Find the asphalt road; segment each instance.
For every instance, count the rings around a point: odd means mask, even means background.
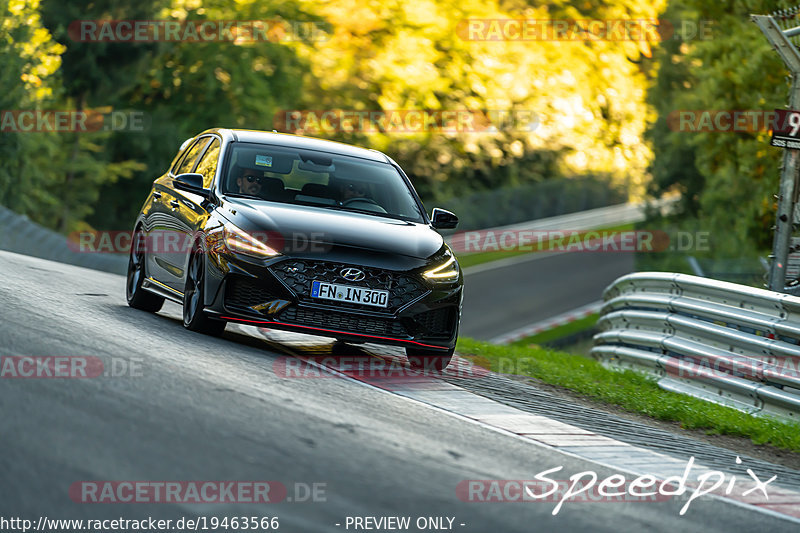
[[[346,516],[455,516],[454,530],[475,532],[586,531],[776,531],[791,525],[780,519],[715,499],[697,499],[684,517],[677,514],[683,502],[591,504],[566,505],[557,516],[552,516],[553,503],[466,503],[455,497],[459,481],[473,479],[531,479],[535,473],[563,464],[566,476],[590,469],[605,477],[613,471],[524,441],[348,379],[284,379],[275,374],[272,365],[282,355],[263,341],[229,331],[219,340],[184,330],[178,319],[179,307],[168,303],[158,316],[134,310],[125,305],[123,277],[0,251],[0,356],[91,356],[141,365],[133,376],[74,379],[0,379],[0,518],[139,518],[147,516],[176,519],[182,516],[278,516],[281,532],[344,531]],[[73,502],[69,495],[70,485],[84,481],[272,480],[283,483],[291,496],[296,483],[324,483],[325,501],[264,504],[90,504]]]
[[[631,252],[578,252],[572,253],[536,253],[509,261],[479,265],[465,270],[465,283],[463,309],[459,335],[487,340],[602,299],[602,291],[618,277],[634,271],[634,258]]]

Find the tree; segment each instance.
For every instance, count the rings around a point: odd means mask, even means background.
[[[655,154],[653,165],[654,193],[675,189],[683,193],[684,214],[698,219],[690,224],[712,231],[713,254],[722,257],[740,257],[759,253],[771,246],[774,209],[772,195],[778,191],[779,167],[782,150],[769,147],[769,134],[765,127],[755,131],[692,131],[692,127],[668,126],[667,117],[683,110],[733,111],[740,110],[771,111],[788,103],[786,69],[759,30],[749,19],[749,13],[766,13],[776,7],[773,3],[732,1],[709,4],[695,0],[672,1],[667,14],[685,19],[715,21],[712,38],[693,40],[661,48],[657,53],[657,76],[648,98],[658,110],[659,118],[650,131]]]
[[[144,165],[130,181],[108,184],[101,189],[101,201],[106,208],[88,219],[94,226],[128,228],[141,205],[140,201],[154,179],[164,173],[182,141],[212,127],[271,129],[273,116],[279,108],[294,106],[300,94],[306,66],[297,56],[291,43],[254,38],[243,42],[220,40],[208,42],[187,41],[158,43],[153,47],[147,46],[137,70],[119,90],[119,103],[146,114],[148,127],[144,132],[127,132],[114,136],[108,146],[116,160],[134,159]],[[191,21],[272,21],[278,18],[315,20],[313,16],[304,14],[294,2],[263,4],[245,1],[234,4],[219,0],[189,3],[176,0],[150,18],[158,20]],[[126,44],[134,48],[140,44]]]
[[[314,3],[334,29],[332,38],[304,51],[311,66],[304,102],[307,109],[403,110],[414,109],[447,110],[473,110],[480,113],[533,111],[539,120],[533,132],[520,127],[473,133],[444,133],[427,131],[404,134],[352,134],[337,131],[334,138],[365,143],[388,152],[410,171],[423,195],[442,197],[561,176],[588,173],[609,174],[630,186],[635,195],[643,194],[650,153],[642,138],[646,123],[645,76],[639,66],[627,59],[649,51],[648,41],[604,40],[470,40],[464,29],[469,20],[522,18],[530,20],[634,19],[655,18],[663,3],[641,4],[633,1],[583,2],[578,8],[564,1],[534,7],[523,1],[491,2],[443,0],[439,1],[403,2],[341,0]]]
[[[41,223],[47,223],[58,208],[59,199],[52,189],[62,178],[57,168],[52,167],[51,159],[62,147],[59,135],[49,132],[21,132],[7,121],[18,111],[40,109],[55,101],[59,88],[57,72],[63,47],[54,41],[47,29],[42,26],[38,0],[0,0],[0,65],[0,108],[4,126],[0,132],[0,203]]]

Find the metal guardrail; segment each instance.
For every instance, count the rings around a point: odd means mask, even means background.
[[[128,260],[127,255],[98,253],[79,253],[70,249],[65,236],[36,224],[27,218],[0,205],[0,250],[4,250],[36,257],[119,274],[126,274]]]
[[[656,375],[660,388],[690,395],[755,414],[768,414],[800,422],[800,297],[683,274],[659,272],[641,272],[620,277],[606,289],[598,326],[602,331],[595,336],[591,355],[608,367],[641,371]]]
[[[639,222],[646,220],[645,209],[649,207],[666,214],[680,201],[680,196],[667,196],[649,202],[633,202],[603,207],[562,215],[544,218],[534,219],[510,225],[482,228],[482,231],[492,231],[496,232],[532,230],[538,231],[555,230],[586,230]],[[447,243],[453,243],[454,237],[464,232],[459,222],[459,228],[446,237]]]
[[[426,199],[425,204],[438,205],[459,214],[459,230],[474,230],[519,223],[534,219],[563,215],[618,204],[627,200],[628,195],[624,188],[616,186],[603,178],[593,178],[589,176],[572,176],[567,178],[553,179],[511,187],[505,187],[476,192],[465,196],[436,202]]]

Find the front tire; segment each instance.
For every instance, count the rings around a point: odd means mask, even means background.
[[[126,298],[130,307],[154,313],[161,309],[165,299],[155,294],[149,292],[142,288],[142,283],[146,276],[146,253],[142,238],[141,227],[135,231],[130,254],[127,274],[126,289]]]
[[[450,362],[454,353],[455,347],[445,350],[429,350],[417,348],[407,347],[406,352],[407,358],[411,367],[415,369],[420,369],[426,371],[434,371],[438,373],[444,371]]]
[[[221,336],[225,329],[226,322],[209,318],[204,312],[204,299],[205,262],[202,250],[196,249],[192,253],[189,265],[183,299],[183,324],[187,329],[207,334],[213,336]]]

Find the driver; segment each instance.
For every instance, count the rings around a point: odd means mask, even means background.
[[[356,198],[365,198],[367,194],[367,190],[366,185],[355,182],[343,182],[340,187],[341,191],[341,201],[344,202]]]
[[[240,193],[254,196],[258,196],[261,191],[264,178],[263,173],[257,170],[247,168],[243,168],[240,175],[237,179],[237,183]]]

